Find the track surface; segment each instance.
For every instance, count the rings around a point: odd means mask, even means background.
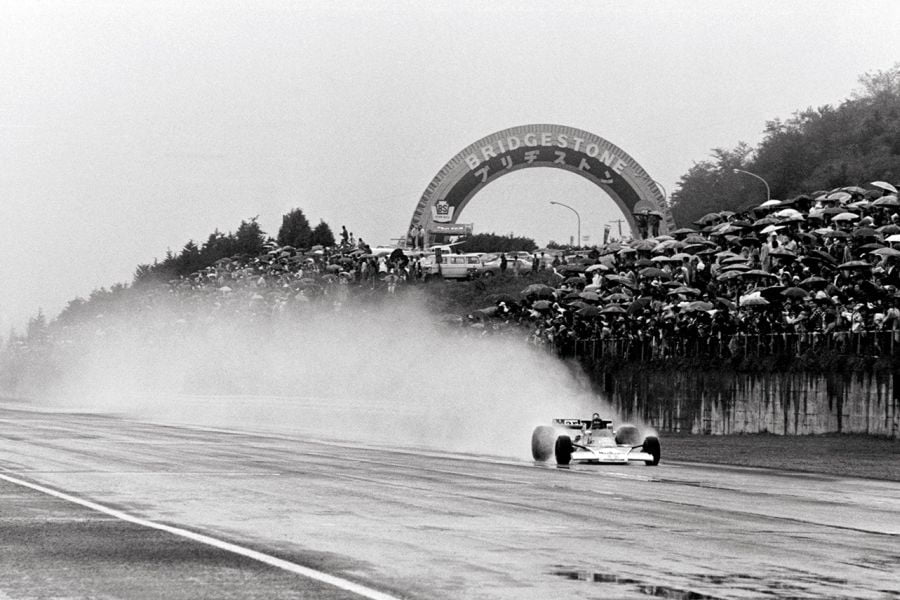
[[[652,596],[674,598],[900,598],[900,483],[701,465],[662,463],[658,468],[587,466],[559,469],[518,461],[390,450],[349,443],[318,442],[282,434],[228,432],[151,424],[99,416],[0,409],[0,473],[42,484],[155,522],[168,523],[250,547],[405,598],[645,598]],[[17,486],[2,484],[0,488],[0,598],[148,598],[173,597],[346,598],[351,594],[220,551],[115,520]]]

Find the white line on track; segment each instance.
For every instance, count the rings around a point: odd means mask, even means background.
[[[16,485],[28,488],[81,506],[139,526],[163,531],[226,551],[243,556],[286,571],[318,581],[372,600],[401,600],[396,597],[342,578],[331,575],[257,551],[201,534],[140,518],[72,495],[0,473],[0,479]]]

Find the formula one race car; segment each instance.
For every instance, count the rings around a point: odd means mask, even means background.
[[[594,413],[590,420],[572,419],[553,419],[553,426],[538,426],[534,431],[532,437],[532,453],[535,460],[543,462],[554,456],[558,465],[568,465],[571,461],[590,463],[613,463],[626,464],[630,462],[643,462],[651,467],[659,464],[661,454],[659,439],[653,435],[642,437],[637,427],[625,424],[614,431],[612,421],[601,419],[598,413]]]

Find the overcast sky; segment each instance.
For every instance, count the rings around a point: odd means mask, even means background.
[[[790,117],[794,110],[838,103],[857,89],[859,74],[890,68],[899,58],[900,1],[743,2],[534,2],[511,1],[451,2],[36,2],[0,1],[0,327],[20,326],[41,307],[52,318],[72,298],[118,282],[130,282],[135,266],[181,248],[190,238],[202,243],[215,228],[227,232],[257,214],[264,230],[275,236],[284,212],[301,207],[313,225],[324,219],[337,233],[343,224],[370,243],[385,243],[404,234],[418,199],[438,170],[465,146],[495,131],[527,123],[554,123],[588,130],[621,147],[671,194],[680,176],[715,147],[759,142],[766,119]],[[507,175],[476,196],[460,217],[481,232],[526,234],[541,244],[574,236],[574,215],[548,201],[566,202],[581,212],[583,234],[599,240],[603,225],[621,216],[611,200],[578,175],[552,169],[530,169]]]

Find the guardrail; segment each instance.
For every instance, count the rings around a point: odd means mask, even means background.
[[[644,336],[577,339],[557,339],[554,346],[560,356],[579,358],[609,358],[645,361],[667,358],[734,358],[776,356],[798,356],[810,353],[824,353],[863,357],[896,357],[900,352],[900,330],[878,330],[874,331],[848,331],[754,334],[735,334],[700,337],[649,335]]]

